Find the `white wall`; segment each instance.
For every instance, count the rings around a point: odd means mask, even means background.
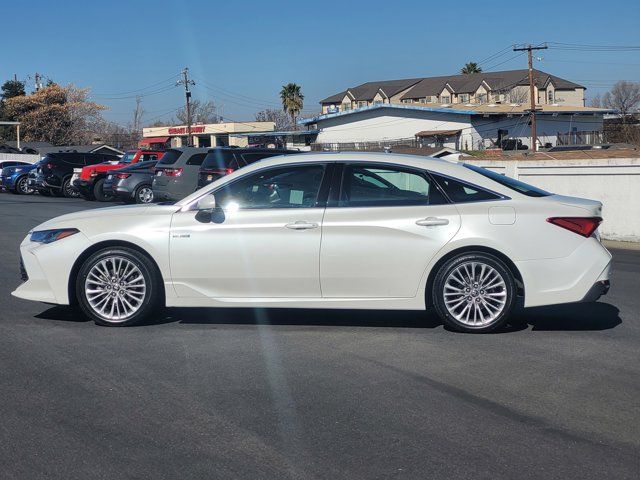
[[[600,200],[603,204],[603,223],[599,230],[604,239],[640,242],[640,158],[560,160],[537,160],[533,161],[513,160],[493,160],[477,159],[469,160],[465,158],[465,162],[499,172],[554,193]]]
[[[470,129],[470,116],[448,113],[426,112],[408,110],[376,109],[335,117],[320,121],[318,125],[321,131],[317,139],[317,143],[336,143],[369,142],[413,138],[418,131],[431,130]]]
[[[6,153],[0,153],[0,161],[5,161],[9,160],[16,161],[21,161],[29,163],[34,163],[38,161],[42,158],[41,155],[22,154]]]

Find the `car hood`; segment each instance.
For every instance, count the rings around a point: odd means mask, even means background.
[[[2,169],[2,171],[3,175],[8,176],[14,173],[17,171],[23,172],[27,172],[37,167],[34,165],[24,165],[22,166],[18,166],[6,167]]]
[[[85,210],[56,217],[41,224],[31,230],[44,230],[58,228],[80,228],[82,223],[87,222],[103,222],[116,223],[118,218],[142,215],[170,215],[176,212],[180,207],[175,205],[126,205]]]

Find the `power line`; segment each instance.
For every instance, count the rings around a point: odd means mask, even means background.
[[[111,93],[92,93],[92,95],[97,96],[101,96],[116,97],[135,93],[150,89],[166,83],[173,80],[179,76],[178,74],[175,74],[170,77],[153,84],[137,89],[123,92]]]

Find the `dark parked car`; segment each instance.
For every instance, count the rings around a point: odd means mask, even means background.
[[[52,194],[60,196],[73,197],[79,197],[79,192],[71,185],[71,179],[74,168],[81,168],[87,165],[94,165],[100,163],[114,161],[118,161],[119,157],[114,155],[90,153],[66,152],[56,152],[47,154],[40,163],[38,168],[32,171],[29,175],[29,185],[34,186],[38,192],[45,194]]]
[[[156,165],[152,185],[154,200],[159,201],[177,201],[192,193],[196,190],[198,174],[200,167],[203,162],[205,157],[210,149],[206,148],[184,147],[167,150],[163,156]]]
[[[107,195],[112,196],[119,200],[126,202],[145,203],[151,203],[154,199],[152,187],[154,168],[157,162],[156,160],[140,162],[108,173],[103,185],[103,192]]]
[[[34,189],[28,185],[28,176],[29,172],[36,169],[39,163],[31,164],[20,162],[22,164],[15,166],[4,166],[0,171],[0,183],[3,189],[12,193],[21,194],[30,194],[34,193]]]
[[[223,176],[233,172],[238,169],[262,159],[280,155],[288,155],[302,152],[295,150],[276,149],[262,148],[240,148],[219,147],[209,150],[199,170],[198,177],[197,188],[201,188]]]

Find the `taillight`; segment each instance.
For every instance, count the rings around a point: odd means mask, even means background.
[[[181,175],[183,170],[183,168],[164,168],[163,171],[164,175],[170,177],[177,177]]]
[[[200,172],[210,174],[222,175],[226,175],[230,174],[234,172],[234,168],[222,168],[218,169],[204,169]]]
[[[119,173],[114,176],[118,179],[124,179],[128,178],[131,174],[127,173]]]
[[[45,166],[46,169],[51,170],[53,169],[55,165],[52,163],[47,163]]]
[[[92,178],[98,176],[98,172],[94,170],[90,172],[90,177]]]
[[[602,217],[552,217],[547,219],[548,222],[583,236],[586,237],[590,237],[598,227],[602,221]]]

